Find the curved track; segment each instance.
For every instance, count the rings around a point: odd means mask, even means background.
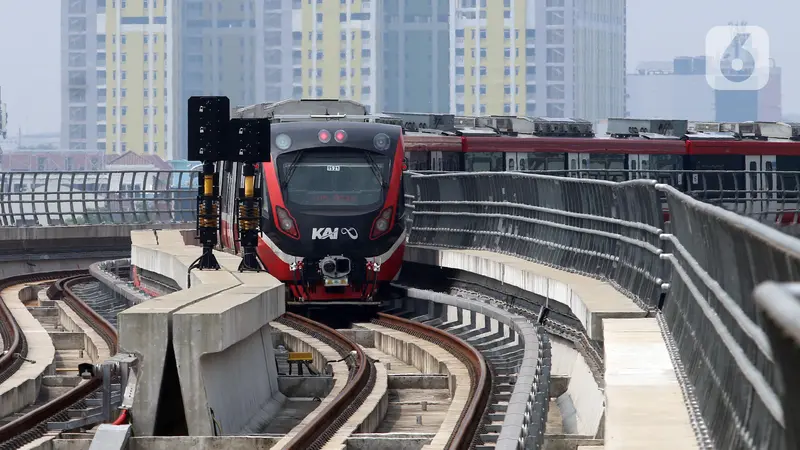
[[[361,346],[338,331],[296,314],[287,313],[277,321],[320,340],[334,348],[349,366],[349,375],[347,383],[334,400],[321,410],[283,449],[321,449],[363,404],[372,391],[376,381],[376,361],[367,356]],[[463,363],[469,372],[470,382],[469,398],[455,426],[446,448],[453,449],[467,449],[472,447],[472,443],[481,427],[491,393],[492,379],[488,366],[481,353],[461,339],[437,328],[388,314],[381,313],[372,322],[428,341],[448,351]]]
[[[47,422],[64,419],[68,409],[81,402],[102,387],[102,377],[92,376],[69,391],[0,427],[0,450],[17,449],[47,433]],[[106,321],[83,302],[72,290],[73,286],[93,279],[83,271],[61,271],[14,277],[0,281],[0,287],[4,287],[63,277],[51,285],[47,290],[48,298],[63,300],[101,336],[108,345],[113,354],[117,344],[116,330]],[[0,302],[3,318],[2,326],[11,337],[8,346],[10,350],[4,357],[18,352],[24,356],[24,335],[6,307],[4,302]],[[15,368],[14,361],[5,364],[3,374],[9,376]],[[15,357],[16,361],[22,358]]]

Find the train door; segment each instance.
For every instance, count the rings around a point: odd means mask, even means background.
[[[568,176],[573,177],[580,177],[580,172],[578,172],[580,169],[580,154],[574,153],[567,153],[568,171]]]
[[[632,154],[628,156],[629,179],[634,179],[649,178],[649,173],[650,166],[649,155],[645,154],[642,155]]]
[[[527,165],[527,156],[525,152],[504,152],[505,160],[505,171],[523,171],[528,170]]]
[[[580,170],[579,178],[591,178],[589,171],[590,167],[589,166],[589,153],[577,153],[578,161],[578,170]],[[572,163],[569,164],[572,166]]]
[[[531,169],[528,166],[528,153],[524,152],[517,152],[516,155],[516,166],[518,171],[526,171]]]
[[[746,179],[745,184],[746,192],[745,197],[747,202],[748,212],[757,213],[759,218],[770,220],[776,220],[777,202],[777,191],[776,184],[777,180],[776,169],[776,156],[772,155],[747,155],[745,158]]]
[[[431,170],[436,171],[443,171],[443,156],[441,151],[431,151]]]

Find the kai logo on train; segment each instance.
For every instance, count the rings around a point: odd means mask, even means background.
[[[342,236],[346,236],[353,240],[358,239],[358,231],[354,228],[326,228],[312,228],[312,240],[326,240],[324,239],[334,240],[338,239],[340,235]]]

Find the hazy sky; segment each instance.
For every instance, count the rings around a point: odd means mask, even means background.
[[[628,68],[633,69],[639,61],[668,60],[675,56],[695,56],[703,53],[705,35],[710,27],[743,20],[766,29],[771,36],[771,52],[778,65],[783,67],[783,113],[800,113],[800,59],[797,54],[797,47],[800,42],[800,27],[793,25],[800,12],[800,3],[796,0],[764,0],[755,3],[751,0],[673,0],[666,2],[651,0],[628,0]],[[57,131],[60,127],[60,0],[0,0],[0,85],[3,99],[9,106],[9,128],[15,130],[21,126],[25,132]]]

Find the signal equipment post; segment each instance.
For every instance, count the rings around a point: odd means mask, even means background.
[[[229,156],[228,160],[242,163],[242,173],[244,177],[243,188],[239,189],[237,200],[237,218],[239,237],[242,249],[242,260],[238,268],[239,272],[250,271],[260,272],[262,267],[256,251],[261,230],[260,224],[261,220],[262,198],[261,188],[255,186],[255,164],[260,161],[267,162],[271,160],[270,149],[271,143],[270,120],[266,118],[236,118],[230,120],[232,135],[232,143],[231,147],[235,149]]]
[[[214,169],[214,163],[222,160],[226,145],[230,118],[230,103],[227,97],[195,97],[188,99],[189,116],[188,121],[188,156],[190,160],[202,161],[203,165],[202,179],[197,199],[197,236],[203,248],[202,255],[189,267],[189,271],[195,268],[202,270],[210,269],[219,270],[220,266],[212,251],[217,244],[217,235],[219,230],[220,212],[219,181]],[[191,285],[190,276],[187,282]]]

